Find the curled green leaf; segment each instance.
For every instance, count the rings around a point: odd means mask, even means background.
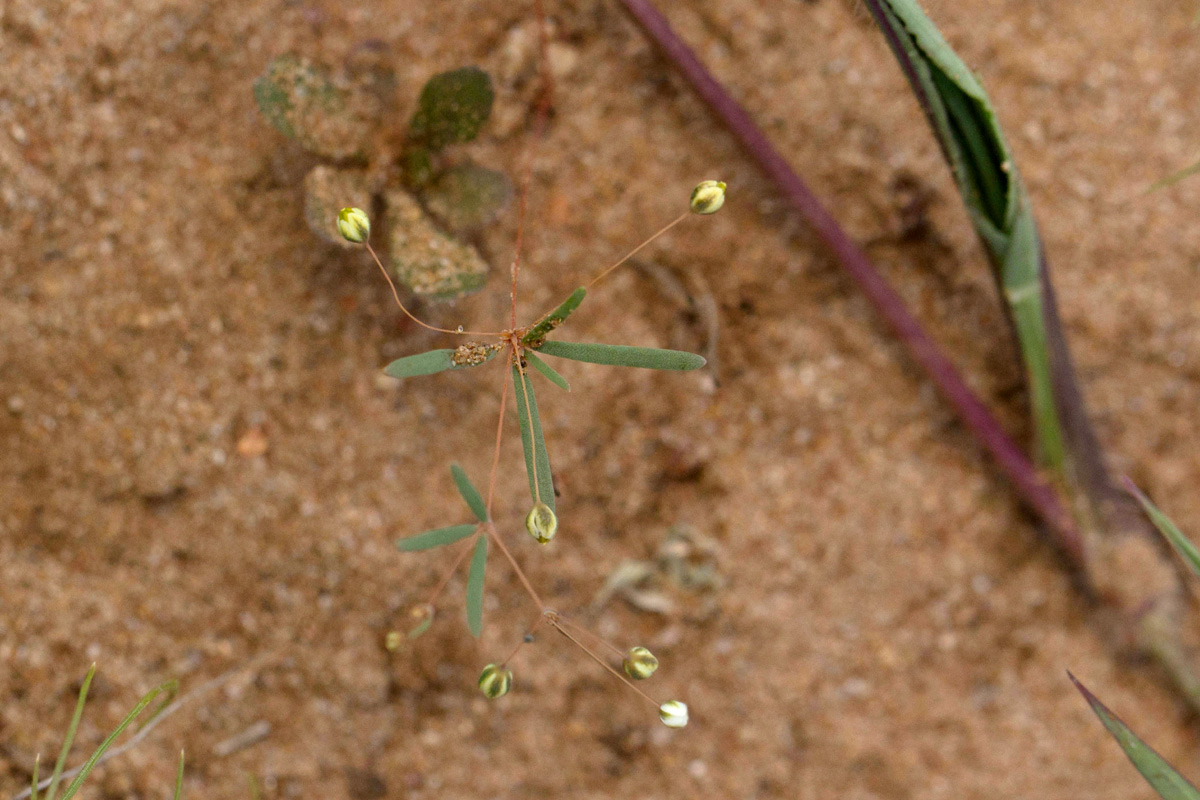
[[[416,535],[397,540],[396,545],[399,550],[406,552],[420,551],[450,544],[470,536],[477,530],[478,526],[474,524],[464,524],[426,531]]]
[[[682,351],[593,343],[547,341],[537,350],[542,354],[595,364],[667,370],[693,370],[705,365],[706,361],[702,356]]]

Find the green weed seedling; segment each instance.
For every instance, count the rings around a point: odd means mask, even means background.
[[[349,202],[356,207],[380,209],[389,233],[389,264],[395,277],[416,295],[432,299],[452,299],[481,288],[487,277],[487,264],[474,246],[463,240],[493,220],[513,196],[512,184],[506,175],[471,162],[447,159],[447,148],[473,141],[490,117],[494,96],[490,77],[478,67],[465,67],[433,76],[423,88],[397,155],[383,141],[386,92],[394,83],[394,75],[385,71],[354,78],[290,54],[275,58],[254,84],[255,99],[262,114],[276,129],[324,162],[310,169],[305,179],[305,218],[311,230],[327,242],[346,245],[333,222],[339,208]]]
[[[76,706],[51,777],[39,781],[40,755],[35,759],[30,788],[13,799],[22,800],[27,797],[33,800],[71,800],[79,791],[94,768],[108,756],[115,755],[130,744],[110,751],[115,741],[145,712],[158,701],[142,728],[142,734],[158,718],[166,712],[178,690],[176,681],[168,681],[147,692],[112,732],[80,767],[64,772],[64,768],[79,726],[96,668],[93,663],[81,684]],[[185,756],[181,751],[175,782],[174,800],[181,800]],[[62,780],[72,778],[63,793],[59,794]]]
[[[680,351],[595,343],[573,343],[552,338],[585,298],[589,289],[636,253],[690,215],[715,213],[724,202],[725,183],[705,180],[693,191],[688,209],[624,257],[601,272],[558,305],[529,324],[518,327],[516,313],[519,258],[513,261],[509,328],[490,331],[439,328],[421,321],[405,307],[386,269],[370,243],[370,219],[360,208],[343,208],[337,219],[338,230],[350,242],[364,245],[388,281],[398,306],[416,324],[439,333],[469,338],[463,345],[403,357],[386,366],[385,374],[401,380],[445,371],[476,368],[500,357],[505,367],[492,463],[486,498],[457,464],[451,467],[452,478],[475,521],[431,530],[397,541],[398,548],[405,553],[458,544],[457,554],[427,601],[413,611],[418,622],[408,637],[417,638],[432,625],[436,599],[462,564],[469,559],[466,593],[466,621],[471,634],[478,638],[482,632],[484,583],[489,544],[494,544],[508,561],[539,613],[521,642],[501,662],[488,664],[481,673],[479,687],[488,698],[500,698],[510,690],[513,675],[507,665],[543,624],[558,632],[658,709],[661,720],[670,727],[683,727],[688,721],[687,705],[679,701],[657,702],[632,682],[649,677],[658,667],[658,659],[643,646],[622,651],[545,604],[499,534],[492,514],[510,382],[519,425],[532,504],[524,523],[532,539],[543,545],[554,539],[558,526],[552,470],[541,426],[532,373],[538,373],[556,387],[569,391],[567,381],[542,356],[597,364],[667,370],[694,370],[706,364],[702,356]],[[597,649],[607,650],[622,660],[624,675],[598,654]],[[387,641],[390,649],[398,647],[402,636],[394,631]]]

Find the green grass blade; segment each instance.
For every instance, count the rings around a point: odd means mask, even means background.
[[[1147,515],[1158,530],[1169,542],[1192,571],[1193,575],[1200,577],[1200,550],[1180,530],[1167,515],[1160,510],[1132,481],[1126,478],[1124,482],[1127,489],[1140,504]]]
[[[542,354],[595,364],[669,370],[693,370],[705,365],[706,361],[702,356],[682,351],[603,344],[548,341],[538,350]]]
[[[1078,483],[1067,467],[1068,446],[1063,417],[1072,410],[1055,391],[1055,369],[1070,370],[1069,365],[1055,364],[1051,356],[1046,301],[1042,289],[1042,249],[1032,207],[999,124],[995,109],[982,85],[915,0],[865,0],[889,42],[923,108],[949,164],[966,210],[986,249],[996,278],[1007,302],[1031,396],[1031,407],[1041,461],[1071,487]],[[1086,461],[1087,453],[1075,453]]]
[[[30,796],[32,800],[39,800],[39,780],[40,752],[35,758],[32,774]]]
[[[534,367],[537,371],[558,387],[566,391],[570,392],[570,386],[566,379],[532,351],[527,349],[524,354],[528,363]]]
[[[1198,162],[1154,183],[1150,188],[1150,191],[1161,189],[1175,184],[1182,180],[1200,172],[1200,162]]]
[[[478,526],[472,523],[431,530],[409,537],[396,540],[396,547],[403,552],[414,552],[438,547],[453,543],[465,538],[475,532]]]
[[[486,535],[480,535],[475,546],[469,570],[466,592],[466,615],[468,628],[475,638],[479,638],[482,631],[484,581],[488,547]]]
[[[566,319],[583,301],[587,292],[585,287],[579,287],[563,302],[534,325],[530,329],[522,339],[520,344],[531,347],[538,347],[547,335],[561,325]]]
[[[452,475],[460,494],[480,522],[486,522],[488,517],[485,503],[480,493],[471,482],[462,467],[457,464],[451,464]]]
[[[513,375],[517,412],[526,464],[531,497],[535,502],[540,501],[556,511],[552,472],[546,448],[536,400],[528,375],[522,375],[518,368],[513,366]],[[536,462],[536,486],[534,465]],[[528,414],[526,399],[528,397]]]
[[[1072,675],[1068,673],[1069,677],[1087,701],[1094,712],[1122,748],[1129,759],[1155,791],[1164,800],[1200,800],[1200,792],[1156,752],[1146,744],[1098,699]]]
[[[62,800],[70,800],[78,791],[92,770],[118,737],[161,695],[166,695],[160,705],[151,715],[151,720],[158,716],[169,704],[177,692],[177,682],[169,681],[157,687],[146,694],[110,735],[106,738],[82,767],[63,795]]]
[[[55,800],[64,766],[78,729],[90,687],[96,671],[96,666],[94,662],[89,669],[80,688],[76,706],[70,723],[46,793],[46,800]]]
[[[173,800],[181,800],[182,796],[182,792],[185,761],[185,752],[181,750],[179,763],[177,772],[175,788]]]

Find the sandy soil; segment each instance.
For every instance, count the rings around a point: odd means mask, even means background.
[[[522,310],[531,316],[674,215],[696,180],[721,175],[732,185],[726,211],[685,225],[595,294],[572,321],[575,338],[703,349],[715,343],[675,289],[717,308],[716,369],[678,376],[568,366],[572,394],[542,392],[543,416],[561,493],[559,538],[540,550],[519,530],[527,499],[514,423],[505,442],[498,512],[518,556],[549,601],[620,644],[648,644],[664,661],[652,691],[689,701],[694,721],[680,733],[663,728],[649,707],[565,643],[545,636],[517,658],[514,693],[490,704],[473,687],[480,667],[511,649],[534,611],[499,560],[490,575],[485,636],[476,644],[461,625],[462,581],[452,583],[431,634],[391,654],[382,640],[435,585],[447,554],[399,555],[394,536],[461,519],[446,466],[456,459],[478,476],[488,469],[502,371],[454,373],[396,385],[378,372],[390,358],[443,344],[405,325],[364,254],[319,244],[303,224],[300,184],[311,160],[261,121],[249,88],[271,56],[288,50],[339,64],[365,40],[382,41],[401,81],[391,125],[407,120],[417,88],[433,72],[475,62],[499,77],[495,123],[464,155],[513,171],[523,150],[533,3],[490,0],[193,3],[163,0],[7,0],[0,12],[0,790],[18,791],[37,753],[55,753],[81,676],[94,659],[101,672],[79,739],[92,746],[151,685],[178,676],[185,690],[247,663],[253,666],[167,720],[143,745],[99,773],[91,796],[163,796],[180,746],[189,750],[188,797],[248,798],[247,773],[272,797],[1150,798],[1066,680],[1070,667],[1193,775],[1199,748],[1186,714],[1152,671],[1113,653],[1094,617],[999,477],[826,256],[609,0],[551,0],[559,109],[536,161]],[[1145,187],[1198,155],[1200,46],[1190,3],[928,1],[929,10],[992,90],[1038,207],[1082,377],[1114,466],[1144,484],[1185,529],[1200,531],[1196,421],[1200,400],[1200,179],[1148,196]],[[899,288],[1013,430],[1025,435],[1017,372],[988,276],[937,152],[880,36],[853,2],[703,2],[669,4],[672,22],[737,93]],[[675,525],[712,539],[723,588],[698,596],[671,590],[675,614],[643,613],[618,600],[589,612],[589,601],[623,560],[649,558]],[[480,296],[424,311],[442,325],[502,322],[516,214],[511,211],[483,237],[497,273]],[[903,238],[914,196],[928,204],[928,232]],[[266,738],[228,754],[220,744],[265,721]]]

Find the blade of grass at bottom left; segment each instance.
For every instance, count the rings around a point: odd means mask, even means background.
[[[476,543],[469,570],[466,592],[466,615],[468,628],[475,639],[481,636],[482,626],[484,583],[488,546],[486,535],[480,535]]]
[[[1100,720],[1124,751],[1128,758],[1154,790],[1164,800],[1200,800],[1200,792],[1162,757],[1144,742],[1118,717],[1072,675],[1067,674]]]

